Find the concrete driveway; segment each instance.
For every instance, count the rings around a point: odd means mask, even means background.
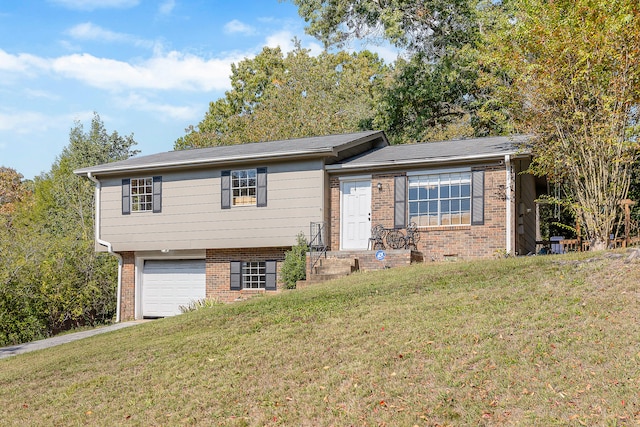
[[[0,359],[2,359],[24,353],[51,347],[63,344],[96,335],[124,328],[140,324],[146,322],[146,320],[136,321],[124,322],[89,330],[74,333],[70,333],[32,342],[26,343],[0,348]]]

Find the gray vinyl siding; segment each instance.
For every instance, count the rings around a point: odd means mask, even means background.
[[[162,175],[162,213],[133,212],[129,215],[122,215],[121,177],[102,180],[101,205],[101,239],[111,242],[115,251],[202,249],[289,246],[295,243],[296,236],[300,231],[308,233],[310,221],[322,221],[325,217],[324,175],[321,161],[310,161],[282,164],[268,165],[267,192],[268,202],[266,207],[242,206],[221,209],[221,169],[166,173]]]

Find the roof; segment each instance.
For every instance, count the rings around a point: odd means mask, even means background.
[[[367,150],[388,145],[384,131],[366,131],[355,133],[313,137],[254,143],[165,152],[145,156],[135,157],[125,160],[78,169],[73,172],[81,176],[125,173],[151,170],[184,168],[214,165],[232,164],[258,160],[318,158],[328,159],[328,163],[339,161],[345,158],[358,155]]]
[[[517,156],[521,155],[526,156],[531,155],[526,145],[529,137],[524,135],[516,135],[507,137],[491,137],[412,144],[395,145],[383,147],[327,167],[328,170],[337,171],[364,169],[388,168],[401,165],[406,166],[430,163],[466,163],[476,161],[492,159],[503,159],[505,155]]]

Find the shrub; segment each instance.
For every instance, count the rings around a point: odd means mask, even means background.
[[[223,304],[216,298],[203,298],[205,299],[194,300],[190,302],[187,306],[179,306],[181,313],[185,313],[194,311],[205,308],[211,308]]]
[[[306,254],[309,249],[307,240],[303,232],[301,232],[296,236],[297,243],[293,246],[291,250],[286,252],[284,261],[280,273],[281,277],[284,282],[287,289],[295,289],[297,281],[306,279]]]

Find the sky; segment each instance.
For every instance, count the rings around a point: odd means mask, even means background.
[[[188,125],[196,125],[203,119],[210,102],[222,98],[230,86],[231,64],[253,57],[265,46],[280,46],[285,53],[292,50],[294,36],[315,55],[323,49],[320,42],[304,34],[305,23],[292,3],[272,0],[0,0],[0,166],[14,168],[28,180],[48,170],[69,141],[69,132],[78,120],[88,132],[94,112],[98,113],[108,132],[134,136],[142,155],[173,150],[174,141],[183,135]],[[390,63],[397,55],[389,46],[364,45]]]

